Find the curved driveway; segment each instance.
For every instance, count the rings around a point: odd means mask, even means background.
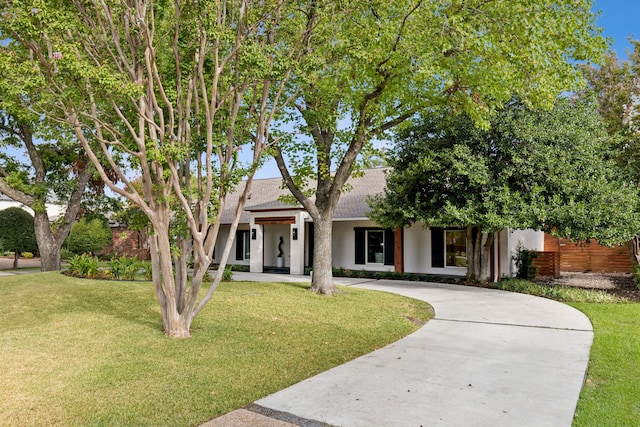
[[[416,332],[390,345],[301,382],[258,401],[249,407],[209,422],[207,426],[256,425],[351,426],[570,426],[587,367],[593,335],[590,322],[582,313],[566,305],[538,297],[481,288],[442,284],[393,281],[370,281],[358,283],[354,280],[335,278],[337,283],[400,294],[429,302],[435,308],[435,317]],[[262,280],[309,280],[300,277],[263,275]]]

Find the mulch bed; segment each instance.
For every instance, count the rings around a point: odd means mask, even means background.
[[[555,285],[601,290],[613,295],[624,298],[632,302],[640,302],[640,291],[634,283],[631,274],[627,273],[594,273],[587,272],[583,273],[564,273],[558,278],[540,278],[542,282]]]

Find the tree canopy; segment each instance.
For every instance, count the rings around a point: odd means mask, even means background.
[[[390,131],[418,113],[446,108],[453,112],[462,112],[485,128],[493,111],[516,95],[527,105],[550,108],[559,93],[578,88],[582,78],[574,63],[583,60],[598,61],[605,49],[605,44],[596,27],[590,1],[517,0],[505,2],[468,1],[398,1],[316,2],[315,13],[330,19],[318,20],[318,34],[309,41],[315,66],[309,73],[297,75],[292,85],[299,93],[287,119],[295,128],[294,134],[282,136],[273,146],[277,163],[288,188],[313,218],[315,242],[312,291],[330,295],[334,290],[331,275],[331,224],[333,211],[349,177],[358,171],[363,151],[371,149],[373,139],[386,137]]]
[[[371,218],[386,226],[402,226],[417,222],[432,226],[476,227],[482,233],[492,233],[504,228],[539,229],[577,240],[595,238],[606,244],[622,243],[634,235],[640,222],[636,214],[637,196],[635,187],[625,179],[616,162],[614,148],[602,120],[593,105],[560,97],[551,111],[529,109],[520,102],[510,102],[492,118],[490,130],[479,129],[467,115],[452,115],[445,111],[425,115],[411,127],[398,134],[396,149],[388,161],[393,170],[389,173],[385,195],[373,199]]]
[[[605,62],[599,68],[589,64],[582,66],[588,85],[579,95],[585,99],[595,99],[600,113],[607,126],[607,131],[615,140],[618,147],[618,159],[622,172],[633,182],[640,186],[640,111],[637,104],[640,99],[640,42],[632,40],[633,50],[626,61],[619,61],[614,52],[609,52],[606,56]],[[635,262],[640,264],[640,235],[638,233],[630,240]]]
[[[165,333],[178,337],[190,336],[190,324],[211,297],[220,282],[253,173],[260,164],[270,136],[270,124],[295,93],[288,91],[287,80],[295,73],[304,73],[309,39],[315,28],[316,17],[308,11],[314,5],[281,0],[203,2],[194,0],[161,2],[138,0],[127,2],[89,0],[47,2],[36,6],[10,2],[0,18],[0,31],[7,41],[2,47],[1,67],[16,94],[39,93],[31,108],[49,119],[70,127],[107,187],[144,213],[152,227],[150,241],[154,288],[161,308]],[[245,176],[248,181],[223,251],[221,265],[213,285],[202,295],[202,281],[213,258],[226,195]],[[253,154],[248,164],[240,163],[238,153],[243,146]],[[193,277],[188,277],[187,263],[193,260]]]

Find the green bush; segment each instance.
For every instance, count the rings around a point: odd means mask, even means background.
[[[145,278],[145,280],[151,281],[152,279],[152,269],[151,262],[149,261],[141,261],[139,265],[143,275]]]
[[[37,253],[38,248],[34,228],[34,218],[30,213],[14,206],[4,210],[0,210],[0,247],[5,251],[10,251],[18,254],[25,252]]]
[[[632,274],[633,280],[637,288],[640,289],[640,264],[634,264]]]
[[[527,249],[519,245],[516,250],[516,254],[513,255],[513,260],[515,261],[517,270],[516,277],[522,279],[530,280],[535,278],[538,271],[538,267],[534,263],[534,259],[538,256],[536,250]]]
[[[609,294],[602,290],[575,288],[564,286],[542,284],[521,279],[513,278],[506,278],[498,282],[489,285],[493,288],[508,291],[538,296],[547,298],[563,302],[578,303],[622,303],[627,301],[625,299]]]
[[[231,281],[233,278],[233,274],[232,265],[231,267],[230,265],[225,267],[222,278],[223,281]]]
[[[138,269],[142,267],[138,259],[134,257],[129,258],[124,255],[120,256],[121,257],[113,256],[108,262],[112,277],[117,280],[123,279],[128,280],[134,280]]]
[[[75,223],[66,241],[66,248],[71,252],[77,254],[89,253],[93,254],[97,251],[103,250],[112,240],[112,235],[108,223],[98,218],[94,218],[90,220],[83,218]]]
[[[31,252],[26,251],[21,253],[21,256],[26,259],[30,259],[34,257],[34,254]]]
[[[69,260],[69,266],[67,272],[70,275],[75,277],[90,278],[94,278],[98,277],[99,270],[98,265],[98,261],[97,257],[91,256],[87,254],[83,254],[81,255],[77,255],[73,257]]]

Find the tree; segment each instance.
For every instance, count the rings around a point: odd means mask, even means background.
[[[600,114],[607,125],[607,129],[610,135],[616,139],[620,148],[618,160],[628,179],[640,187],[640,124],[638,102],[640,98],[640,42],[632,40],[634,49],[629,56],[629,60],[620,62],[614,52],[608,52],[603,66],[597,67],[590,64],[581,66],[589,86],[579,94],[585,98],[595,97]],[[635,235],[630,241],[630,247],[635,264],[640,263],[640,235]]]
[[[97,251],[104,249],[112,240],[112,234],[107,222],[98,218],[90,218],[84,217],[77,222],[73,226],[66,241],[66,246],[69,251],[76,254],[90,253],[93,254]]]
[[[295,73],[304,73],[309,41],[316,28],[315,2],[303,3],[279,0],[202,2],[193,0],[160,2],[137,0],[125,2],[91,0],[87,1],[55,1],[31,8],[19,3],[10,3],[0,21],[0,32],[8,39],[5,56],[23,65],[19,74],[6,67],[18,90],[28,94],[32,85],[42,89],[42,105],[53,108],[36,110],[52,120],[71,126],[84,151],[109,189],[139,208],[148,218],[152,230],[150,242],[154,289],[160,306],[165,334],[176,337],[189,337],[191,324],[218,287],[255,170],[259,167],[270,136],[270,124],[295,94],[287,92],[289,78]],[[213,285],[201,296],[202,282],[212,259],[227,193],[244,177],[248,177]],[[238,151],[244,146],[252,150],[250,165],[239,162]],[[193,260],[193,276],[188,277],[187,262]]]
[[[82,197],[94,171],[86,157],[82,155],[79,145],[66,140],[61,132],[55,142],[42,140],[43,133],[34,131],[46,126],[42,120],[21,118],[5,113],[2,117],[2,112],[9,108],[6,96],[0,102],[0,146],[4,150],[0,155],[0,192],[32,209],[35,216],[35,233],[41,258],[41,271],[61,270],[60,249],[72,226],[80,209]],[[66,208],[64,215],[59,221],[51,222],[46,207],[49,202],[64,204]]]
[[[321,294],[331,294],[335,291],[331,271],[331,236],[333,212],[348,178],[359,170],[359,157],[372,143],[420,112],[433,111],[445,106],[452,112],[464,112],[478,124],[486,126],[491,113],[515,95],[529,105],[551,107],[559,92],[578,88],[580,77],[572,63],[588,59],[597,61],[606,47],[596,28],[590,1],[519,0],[506,2],[462,1],[443,2],[399,0],[398,1],[340,2],[345,8],[317,1],[318,14],[329,13],[332,19],[318,23],[322,28],[310,42],[316,65],[311,72],[297,76],[292,85],[298,92],[295,107],[291,109],[288,123],[307,138],[283,137],[274,147],[275,159],[287,187],[312,217],[315,237],[313,275],[311,290]]]
[[[389,160],[393,169],[389,174],[384,195],[372,199],[372,219],[386,226],[402,226],[417,222],[430,226],[461,227],[466,229],[467,249],[467,277],[473,280],[488,281],[490,273],[490,254],[493,243],[493,233],[505,228],[538,229],[579,240],[594,238],[606,244],[621,243],[633,235],[639,223],[635,215],[637,192],[620,174],[604,124],[593,105],[560,97],[553,110],[533,110],[518,102],[511,102],[492,119],[490,129],[479,129],[467,115],[451,115],[446,111],[426,115],[413,126],[403,131],[398,137],[396,150]]]
[[[22,79],[29,74],[28,62],[23,62],[3,45],[0,49],[0,74],[4,75],[0,82],[0,91],[3,95],[0,100],[0,192],[33,210],[35,218],[35,231],[41,258],[41,267],[43,271],[60,270],[60,249],[72,226],[79,211],[85,189],[92,178],[94,171],[79,145],[74,139],[70,128],[65,128],[34,111],[32,107],[45,102],[40,96],[44,89],[38,81],[29,80],[29,84],[25,86]],[[46,203],[65,204],[65,213],[57,222],[51,223],[46,207]],[[48,106],[40,105],[41,109],[48,110]]]
[[[0,247],[5,250],[14,251],[14,260],[13,267],[15,270],[18,266],[18,258],[22,252],[37,252],[37,245],[34,230],[34,218],[29,213],[22,209],[17,207],[11,207],[0,211]]]

